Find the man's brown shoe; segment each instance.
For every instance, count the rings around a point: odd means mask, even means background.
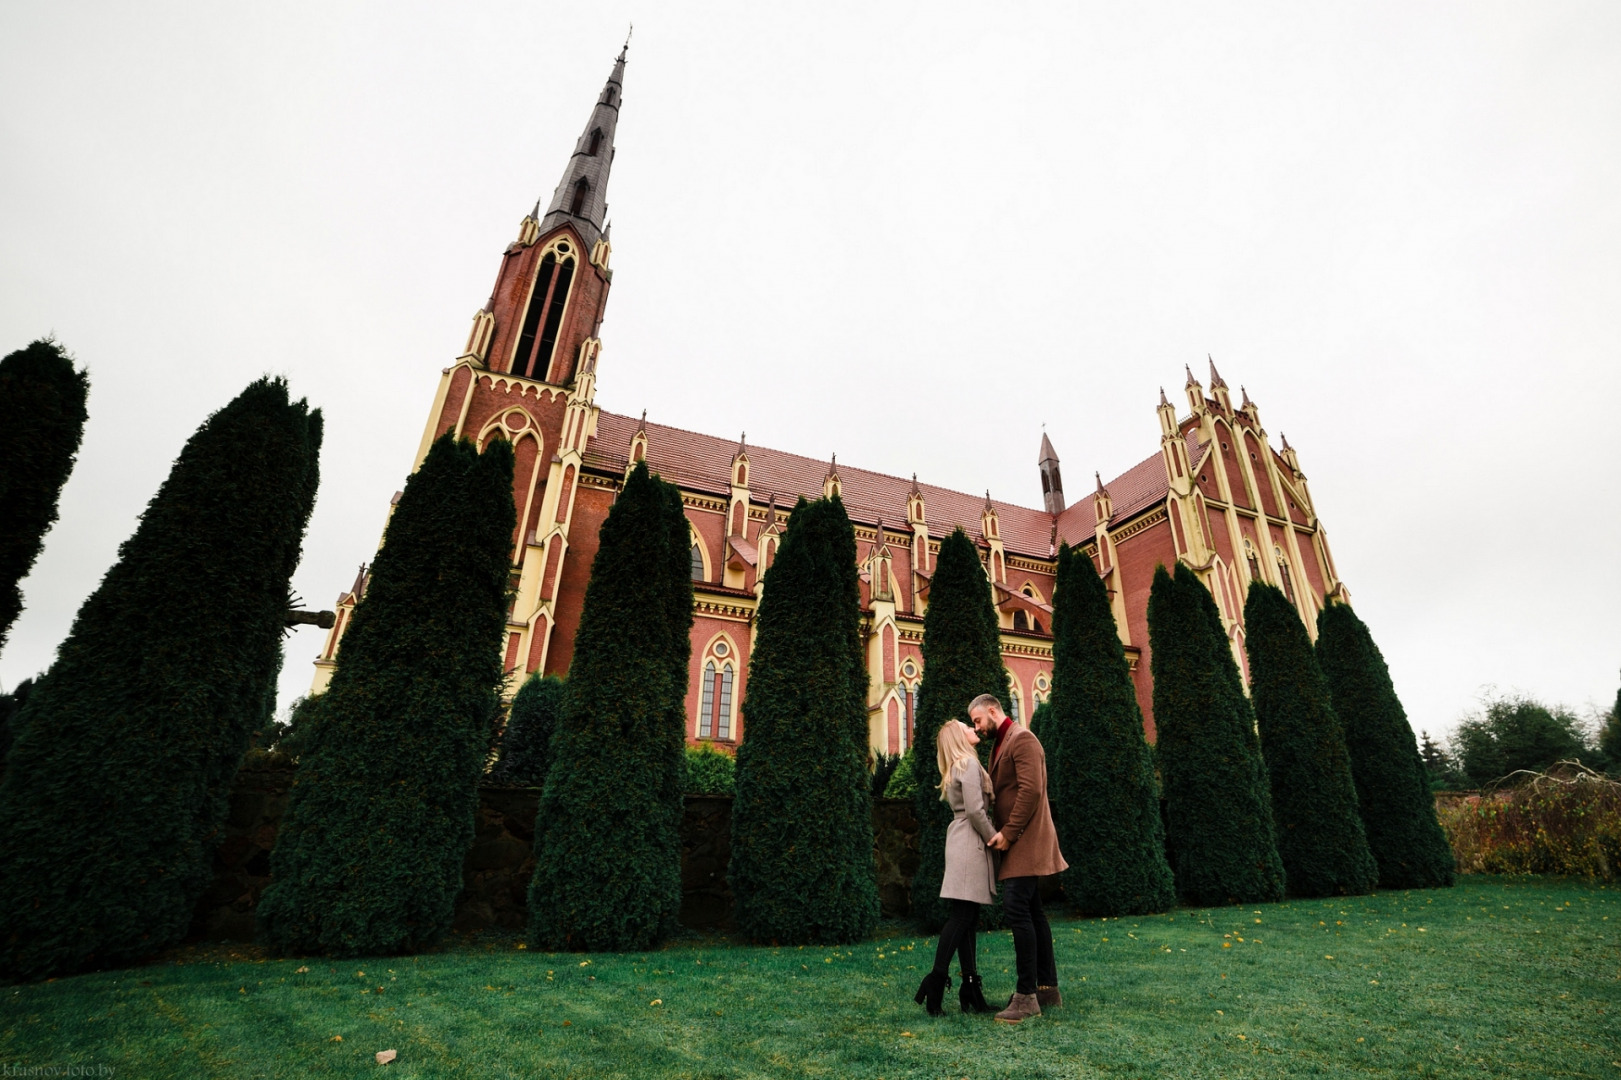
[[[995,1020],[1011,1023],[1016,1023],[1028,1018],[1040,1015],[1042,1010],[1036,995],[1014,993],[1011,997],[1007,1008],[996,1014]]]
[[[1057,987],[1038,986],[1036,996],[1038,1003],[1043,1009],[1061,1007],[1063,1003],[1061,993]]]

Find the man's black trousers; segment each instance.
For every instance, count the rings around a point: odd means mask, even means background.
[[[1004,879],[998,883],[1002,890],[1004,917],[1012,933],[1017,965],[1016,991],[1021,994],[1034,994],[1038,987],[1056,987],[1058,983],[1051,929],[1043,910],[1039,894],[1039,877],[1030,876]]]

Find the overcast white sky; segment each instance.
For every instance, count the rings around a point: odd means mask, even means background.
[[[1206,352],[1296,447],[1358,609],[1386,654],[1415,728],[1447,731],[1488,683],[1582,706],[1613,702],[1621,666],[1621,489],[1613,463],[1621,363],[1621,4],[1427,4],[619,4],[83,4],[10,0],[0,13],[0,350],[53,331],[91,371],[90,419],[82,451],[0,666],[3,687],[42,670],[196,424],[263,371],[282,373],[328,417],[321,492],[294,585],[312,605],[328,606],[374,549],[388,502],[411,463],[440,370],[454,358],[525,210],[553,190],[631,20],[636,22],[610,192],[615,271],[597,399],[605,408],[800,452],[1039,506],[1037,450],[1044,421],[1078,497],[1094,467],[1111,476],[1157,450],[1157,387],[1179,397],[1184,362],[1202,374]],[[302,629],[289,640],[282,704],[306,690],[322,632]]]

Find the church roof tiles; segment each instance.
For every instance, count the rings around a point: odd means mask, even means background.
[[[603,411],[598,414],[596,432],[586,448],[585,460],[591,466],[621,473],[627,466],[631,441],[639,426],[646,430],[648,464],[659,476],[689,491],[725,496],[730,492],[731,464],[737,449],[737,442]],[[775,495],[780,505],[791,505],[797,497],[818,498],[829,468],[824,460],[751,445],[749,488],[758,502]],[[880,521],[904,521],[914,481],[841,464],[838,469],[842,498],[852,520],[872,527]],[[993,500],[1004,547],[1013,553],[1048,558],[1054,518],[1043,510]],[[986,498],[918,482],[916,488],[924,496],[930,536],[940,539],[958,525],[977,537]],[[1167,487],[1160,455],[1155,454],[1108,483],[1117,522],[1165,498]],[[1087,497],[1065,510],[1058,518],[1058,535],[1070,543],[1088,542],[1094,535],[1093,500]]]

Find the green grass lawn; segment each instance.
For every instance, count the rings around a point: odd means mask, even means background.
[[[932,959],[932,942],[897,924],[878,939],[841,949],[748,947],[719,938],[689,938],[645,954],[545,954],[512,940],[467,939],[428,955],[343,961],[268,959],[250,947],[182,949],[144,967],[0,988],[0,1067],[110,1067],[118,1077],[456,1076],[737,1078],[758,1076],[947,1077],[1575,1076],[1621,1077],[1621,890],[1577,882],[1473,877],[1451,890],[1205,910],[1126,920],[1054,920],[1065,1006],[1015,1027],[955,1012],[931,1019],[910,998]],[[1011,939],[1003,932],[981,936],[981,961],[989,997],[1002,1000],[1013,989]],[[374,1053],[397,1049],[397,1061],[379,1067]]]

